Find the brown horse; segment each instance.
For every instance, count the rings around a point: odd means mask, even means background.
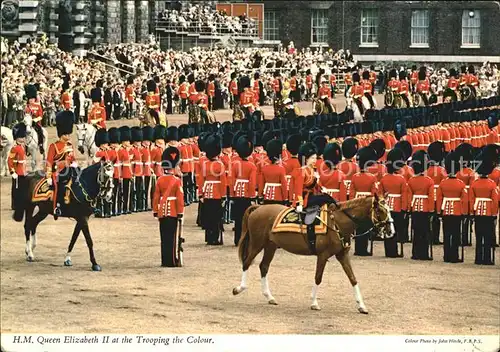
[[[317,258],[315,278],[315,284],[312,290],[312,302],[311,309],[320,310],[317,300],[318,289],[321,282],[326,263],[330,257],[336,256],[352,284],[359,312],[364,314],[368,313],[363,301],[359,287],[351,266],[348,254],[350,247],[350,241],[355,230],[361,231],[368,230],[359,236],[368,234],[372,229],[382,238],[391,238],[395,233],[390,211],[383,197],[376,196],[366,197],[329,205],[327,209],[327,235],[317,235],[316,244],[316,252]],[[264,254],[260,265],[262,292],[269,304],[277,304],[269,288],[267,277],[268,269],[277,248],[282,248],[291,253],[299,255],[314,255],[309,248],[306,236],[300,233],[287,232],[273,233],[272,228],[276,218],[286,207],[281,205],[258,205],[249,207],[244,215],[242,225],[242,236],[239,243],[239,257],[242,264],[242,279],[240,285],[233,289],[233,294],[237,295],[247,289],[247,276],[249,267],[256,256],[264,249]]]

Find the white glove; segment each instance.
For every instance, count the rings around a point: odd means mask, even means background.
[[[302,205],[298,205],[296,208],[296,210],[298,213],[302,213],[303,209]]]
[[[16,180],[18,178],[18,174],[14,172],[14,174],[13,172],[11,176],[12,178],[12,179]]]
[[[50,177],[48,178],[47,179],[47,184],[50,186],[52,186],[53,182],[52,178]]]
[[[75,168],[79,167],[78,166],[78,163],[75,161],[71,163],[70,167]]]

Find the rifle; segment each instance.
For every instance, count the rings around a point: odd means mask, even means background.
[[[176,221],[178,221],[176,234],[178,247],[177,245],[177,255],[178,259],[177,266],[179,267],[183,267],[183,249],[182,245],[185,241],[183,237],[182,238],[183,226],[183,218],[180,218]]]

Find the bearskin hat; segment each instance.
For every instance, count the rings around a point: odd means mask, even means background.
[[[249,157],[252,153],[254,149],[254,146],[252,142],[248,137],[247,135],[243,134],[236,139],[235,143],[233,143],[234,148],[240,157],[240,158],[245,159]],[[235,136],[239,134],[237,132],[237,134]]]
[[[169,146],[163,151],[162,156],[162,168],[166,170],[170,169],[174,169],[178,164],[180,160],[180,152],[177,147]]]
[[[128,78],[127,76],[127,85],[133,84],[134,82],[134,78],[133,76],[129,76]]]
[[[468,69],[468,73],[471,74],[475,74],[475,70],[473,65],[469,65]]]
[[[323,135],[319,135],[313,138],[312,141],[316,148],[316,149],[318,156],[323,155],[324,150],[328,142],[323,132],[320,133]]]
[[[362,77],[363,79],[368,80],[370,78],[370,74],[369,71],[366,70],[362,72]]]
[[[386,165],[388,173],[392,174],[394,173],[403,167],[404,163],[404,154],[402,150],[400,149],[395,149],[397,148],[390,150],[387,156],[387,161]]]
[[[403,70],[399,72],[399,80],[403,81],[404,80],[408,77],[407,76],[406,71]]]
[[[75,120],[75,116],[73,112],[71,111],[60,111],[56,116],[56,122],[57,134],[59,138],[63,135],[67,135],[72,134],[73,130],[73,125]]]
[[[425,80],[427,76],[427,74],[426,67],[422,66],[423,67],[420,67],[418,74],[418,79],[421,80]]]
[[[189,138],[189,125],[185,124],[181,124],[178,128],[178,138],[182,140],[183,139]]]
[[[455,68],[451,68],[449,71],[449,75],[450,77],[454,77],[456,78],[458,74]]]
[[[178,127],[174,126],[171,126],[167,128],[166,133],[166,139],[165,137],[166,142],[174,141],[178,141],[179,139],[179,132]]]
[[[226,121],[222,123],[220,127],[220,131],[223,133],[228,132],[230,132],[232,128],[232,125],[230,121]]]
[[[397,78],[397,73],[396,69],[391,69],[389,72],[389,78]]]
[[[248,76],[241,76],[239,80],[240,89],[243,90],[245,88],[251,87],[250,86],[250,80]]]
[[[109,139],[110,143],[117,144],[121,143],[120,142],[120,131],[118,128],[114,127],[113,127],[108,130]]]
[[[438,164],[441,163],[445,156],[445,146],[443,142],[439,141],[435,141],[428,146],[428,149],[429,159],[434,162]]]
[[[131,142],[141,142],[143,141],[142,128],[137,126],[135,126],[131,128]]]
[[[37,96],[37,89],[35,85],[30,84],[25,86],[25,94],[27,99],[35,99]]]
[[[422,150],[418,150],[413,154],[412,159],[411,166],[413,169],[416,175],[417,175],[421,174],[427,170],[428,162],[429,158],[427,152],[426,152]]]
[[[298,156],[300,162],[302,166],[306,165],[308,159],[312,156],[318,153],[314,144],[310,142],[308,142],[299,147]]]
[[[297,74],[295,69],[294,69],[290,72],[290,76],[293,77],[297,75],[295,74]]]
[[[98,79],[96,82],[96,86],[97,88],[101,88],[102,90],[104,83],[103,79]]]
[[[368,146],[360,149],[357,154],[359,168],[364,169],[373,164],[378,160],[376,151],[372,148],[372,147]]]
[[[360,76],[358,72],[354,72],[352,75],[352,78],[353,82],[360,82]]]
[[[120,134],[120,143],[126,141],[131,141],[131,131],[130,127],[126,126],[123,126],[119,128]]]
[[[288,138],[286,142],[286,146],[287,150],[292,154],[290,155],[297,155],[299,151],[302,140],[301,136],[298,134],[291,134]]]
[[[273,139],[269,141],[268,141],[265,147],[265,152],[266,150],[267,155],[271,161],[273,163],[277,161],[281,158],[283,145],[282,141],[278,139]]]
[[[256,80],[260,78],[260,73],[259,72],[255,72],[254,75],[254,79]]]
[[[100,129],[98,129],[95,134],[95,143],[97,147],[99,147],[104,144],[108,144],[110,143],[110,139],[108,131],[105,130],[107,129],[102,128]]]
[[[399,119],[395,121],[394,126],[394,135],[397,140],[401,139],[401,138],[407,134],[406,126],[406,122],[403,120],[399,120]]]
[[[245,132],[240,130],[233,134],[232,144],[231,145],[233,149],[236,149],[236,145],[239,138],[243,136],[245,136],[248,134]]]
[[[232,80],[236,78],[237,77],[237,73],[236,72],[232,72],[230,75],[230,79]]]
[[[309,69],[306,70],[306,75],[310,75],[311,74],[311,70]]]
[[[274,131],[267,131],[262,134],[262,142],[261,140],[262,146],[264,146],[265,147],[270,140],[275,139],[275,135]]]
[[[336,143],[328,143],[325,147],[323,151],[323,159],[324,161],[327,165],[329,167],[336,165],[341,161],[342,157],[341,147]]]
[[[342,154],[343,154],[345,158],[350,159],[354,157],[358,151],[359,145],[359,143],[357,139],[352,137],[348,137],[343,141],[342,146]]]
[[[252,136],[252,139],[254,143],[255,147],[264,146],[263,140],[263,136],[262,132],[258,131],[250,131],[249,136],[249,137]]]
[[[68,89],[70,88],[69,81],[65,78],[62,84],[62,90],[65,91],[70,90]]]
[[[221,151],[221,139],[219,135],[214,133],[208,135],[205,140],[204,143],[204,148],[206,155],[208,159],[213,159],[219,155],[220,155]]]
[[[454,175],[460,170],[460,166],[458,153],[454,151],[445,156],[446,157],[444,163],[445,169],[448,175]]]
[[[274,78],[280,77],[281,75],[281,74],[279,70],[275,70],[274,75],[273,73]]]
[[[13,138],[15,140],[18,138],[25,138],[27,133],[27,128],[25,124],[23,123],[19,123],[15,125],[12,130]]]
[[[492,115],[489,115],[487,121],[488,119],[488,125],[489,129],[492,129],[498,126],[499,122],[499,118],[494,114],[490,114]]]
[[[181,84],[185,82],[186,78],[184,75],[180,75],[178,81],[179,79],[179,84]]]
[[[187,79],[190,84],[195,82],[195,78],[193,73],[190,73],[187,77]]]
[[[376,154],[377,160],[381,158],[384,155],[386,147],[385,142],[383,139],[379,138],[374,140],[368,145],[371,147],[376,151]]]
[[[162,125],[156,125],[154,128],[154,140],[158,140],[162,139],[164,140],[166,136],[166,127]]]
[[[150,92],[155,92],[156,90],[156,86],[157,88],[156,82],[153,80],[148,80],[146,86],[147,84],[147,91]]]
[[[206,86],[205,82],[201,80],[197,80],[195,83],[195,87],[196,91],[200,93],[205,91]]]
[[[476,164],[474,168],[477,174],[481,176],[486,177],[492,173],[496,166],[497,165],[498,157],[489,152],[485,151],[483,147],[483,151],[477,156],[476,160]]]
[[[488,144],[482,148],[481,153],[484,155],[482,156],[487,155],[495,164],[499,164],[500,162],[500,146],[495,144]]]
[[[153,127],[149,126],[144,126],[142,129],[143,140],[146,141],[154,141],[154,131]]]
[[[94,103],[97,102],[99,103],[103,101],[102,100],[101,90],[97,88],[93,88],[90,93],[92,102]]]
[[[413,70],[411,71],[416,71],[417,69],[417,65],[412,65],[411,69]]]
[[[234,137],[232,133],[228,131],[222,134],[222,148],[230,148],[232,145],[233,137]]]

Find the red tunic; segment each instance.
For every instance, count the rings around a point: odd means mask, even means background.
[[[226,195],[227,179],[225,169],[222,161],[218,160],[208,160],[202,165],[201,174],[202,187],[198,191],[200,196],[206,199],[221,199]]]
[[[128,85],[127,85],[125,93],[126,99],[129,103],[133,103],[135,98],[135,96],[134,85],[130,84]]]
[[[421,93],[422,94],[428,94],[430,89],[429,81],[427,80],[423,80],[425,81],[419,81],[417,84],[417,92]]]
[[[400,89],[400,81],[396,79],[392,79],[388,82],[388,86],[392,89],[390,90],[398,92]]]
[[[255,165],[250,161],[242,159],[238,157],[231,161],[230,196],[238,198],[253,198],[256,196],[257,178],[257,169]]]
[[[301,204],[304,208],[307,207],[308,196],[321,193],[321,190],[319,186],[313,168],[304,166],[299,169],[295,170],[292,176],[293,180],[293,198],[296,203]]]
[[[344,80],[345,84],[349,86],[352,85],[353,81],[352,83],[352,75],[350,73],[346,73],[344,77]]]
[[[381,163],[377,163],[368,167],[366,171],[376,176],[377,180],[378,181],[380,181],[382,179],[383,175],[387,173],[387,169],[385,165]]]
[[[308,89],[312,89],[313,82],[313,78],[312,75],[307,75],[306,78],[306,86]]]
[[[331,98],[331,91],[330,87],[326,86],[323,86],[319,88],[318,92],[318,96],[322,99],[327,98],[325,97]]]
[[[181,99],[186,99],[188,98],[189,90],[189,85],[187,82],[183,82],[179,87],[177,92],[178,94]]]
[[[132,177],[132,166],[131,161],[133,157],[131,150],[129,150],[124,147],[122,147],[118,152],[118,157],[119,161],[121,164],[121,178],[124,179],[131,179]]]
[[[407,211],[408,207],[408,187],[407,183],[405,179],[402,175],[396,174],[386,173],[380,181],[380,190],[383,194],[387,193],[387,203],[391,211],[398,212]]]
[[[238,90],[238,85],[236,80],[232,80],[229,85],[229,89],[230,93],[234,96],[238,95],[239,91]]]
[[[151,161],[151,151],[148,147],[144,147],[140,149],[141,153],[141,158],[143,166],[143,175],[146,176],[151,176],[153,172],[154,168],[154,166]]]
[[[157,181],[153,198],[153,213],[158,214],[158,218],[172,217],[176,217],[184,212],[184,196],[181,179],[168,172],[166,175],[159,177]]]
[[[444,167],[437,165],[430,165],[424,174],[432,179],[434,183],[434,199],[436,199],[437,195],[436,193],[439,186],[442,181],[448,177],[447,173]]]
[[[319,172],[319,185],[321,188],[322,192],[329,195],[337,201],[342,202],[347,200],[347,191],[345,182],[346,176],[343,172],[335,168],[331,169],[324,163],[318,168]]]
[[[142,158],[141,147],[137,147],[133,146],[130,151],[132,155],[132,159],[131,162],[133,169],[133,174],[134,176],[139,177],[143,176],[143,167]]]
[[[100,126],[98,127],[106,129],[106,118],[107,120],[106,112],[105,108],[100,105],[99,103],[94,103],[96,104],[93,104],[92,108],[88,115],[88,123],[90,124]]]
[[[27,174],[26,167],[26,162],[27,160],[24,146],[20,144],[15,144],[11,149],[8,158],[7,162],[9,170],[11,174],[15,173],[20,176],[24,176]]]
[[[121,177],[121,165],[119,161],[118,156],[119,146],[117,149],[111,148],[108,152],[109,159],[113,164],[114,168],[113,177],[115,179],[120,179]]]
[[[351,89],[351,95],[354,99],[358,99],[362,97],[364,95],[364,91],[363,86],[359,85],[354,85]]]
[[[455,177],[449,177],[441,182],[437,190],[436,199],[436,211],[444,216],[454,215],[459,216],[469,214],[468,203],[468,197],[465,185],[463,182]]]
[[[412,177],[408,182],[408,196],[409,210],[413,212],[433,212],[435,207],[434,196],[434,182],[430,177],[421,175],[417,175]]]
[[[349,190],[349,194],[351,199],[357,198],[365,196],[371,196],[379,192],[377,182],[376,176],[370,173],[364,171],[360,171],[352,176],[350,185]]]
[[[278,164],[270,164],[263,167],[261,172],[259,176],[258,185],[258,194],[266,200],[283,201],[287,200],[288,196],[287,188],[286,171],[284,167]]]
[[[401,95],[407,95],[409,92],[409,86],[408,82],[404,81],[401,81],[398,89],[398,93]]]
[[[43,117],[43,111],[41,106],[40,103],[36,102],[30,102],[32,103],[28,103],[24,111],[25,114],[29,114],[32,116],[33,122],[39,124],[37,125],[41,126],[41,121]]]
[[[363,80],[362,84],[364,92],[365,93],[369,93],[371,96],[372,85],[369,80]]]
[[[290,157],[290,158],[286,160],[283,164],[285,168],[287,182],[287,186],[288,194],[287,196],[290,201],[294,201],[293,184],[293,178],[292,176],[296,170],[300,169],[301,167],[300,163],[297,157]]]
[[[214,97],[215,95],[215,86],[214,82],[209,82],[207,88],[207,95],[210,97]]]
[[[55,177],[59,172],[65,168],[70,166],[76,160],[74,154],[73,147],[70,141],[66,143],[60,140],[56,142],[49,145],[46,163],[46,173],[49,178],[53,173]]]
[[[162,162],[162,155],[164,148],[163,146],[155,144],[151,150],[151,158],[152,164],[156,178],[162,176],[164,172],[161,164]]]
[[[465,183],[467,189],[469,188],[472,183],[478,176],[475,171],[470,168],[463,168],[463,169],[458,172],[457,171],[456,177],[464,182],[464,185]]]
[[[146,107],[149,109],[154,110],[157,112],[159,112],[160,108],[160,97],[158,94],[150,92],[146,97]]]
[[[469,192],[470,213],[479,216],[497,216],[499,209],[499,193],[498,184],[490,178],[481,177],[472,182]]]
[[[454,91],[456,91],[458,87],[459,83],[457,79],[453,77],[452,77],[448,80],[447,84],[447,88],[449,88],[453,90]]]
[[[96,163],[102,161],[110,161],[110,157],[109,152],[110,152],[109,148],[103,149],[103,147],[100,147],[97,151],[94,157],[94,163]]]
[[[72,98],[68,92],[65,92],[61,95],[60,104],[63,106],[64,110],[70,110],[72,106]]]

